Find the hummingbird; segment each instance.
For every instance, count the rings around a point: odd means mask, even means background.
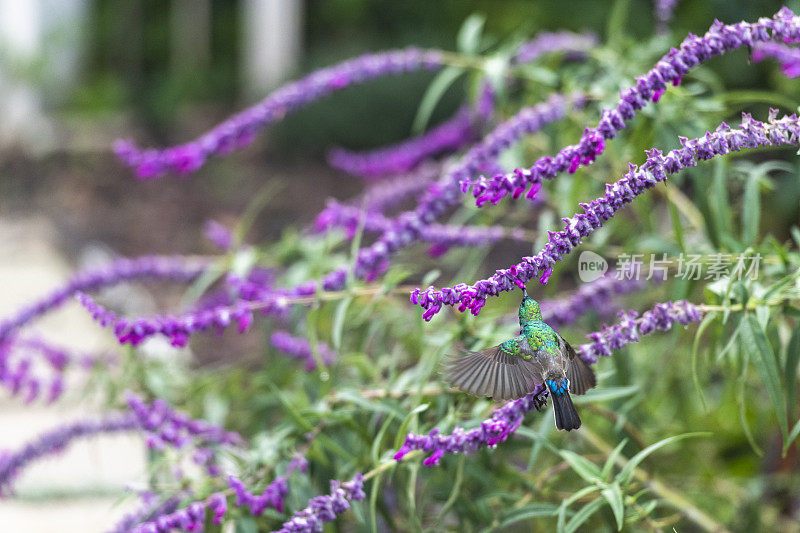
[[[444,377],[454,386],[465,392],[478,396],[489,396],[497,400],[517,399],[531,393],[539,385],[546,384],[553,402],[556,429],[569,431],[581,427],[581,421],[572,401],[570,394],[582,395],[597,384],[595,374],[589,366],[562,337],[543,321],[539,304],[523,290],[524,296],[519,308],[519,320],[521,334],[496,346],[475,352],[469,350],[460,356],[447,356],[452,359],[445,363]]]

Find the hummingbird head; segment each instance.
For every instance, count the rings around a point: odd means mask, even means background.
[[[519,318],[521,323],[532,321],[542,320],[542,314],[538,302],[532,298],[526,295],[521,302],[519,310]]]

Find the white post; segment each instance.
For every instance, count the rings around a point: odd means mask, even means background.
[[[300,57],[302,42],[302,23],[303,13],[301,0],[244,0],[242,8],[242,27],[243,73],[245,90],[252,95],[259,95],[283,81],[295,70]]]

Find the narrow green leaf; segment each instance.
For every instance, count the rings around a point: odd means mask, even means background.
[[[417,113],[413,122],[412,129],[415,134],[423,133],[437,104],[447,90],[464,72],[463,67],[449,66],[441,70],[432,81],[422,98]]]
[[[461,493],[460,491],[463,479],[463,475],[466,461],[466,455],[460,455],[459,459],[454,482],[453,482],[450,494],[443,506],[439,510],[439,515],[434,525],[434,529],[438,529],[441,523]]]
[[[624,507],[622,490],[618,482],[615,481],[602,490],[601,494],[608,503],[611,508],[617,523],[618,532],[622,530],[625,510]]]
[[[395,449],[398,449],[404,443],[408,430],[409,425],[412,419],[418,414],[423,412],[429,408],[429,404],[425,403],[418,406],[411,411],[403,420],[396,436],[395,443]]]
[[[754,355],[753,361],[765,387],[777,416],[782,435],[785,443],[788,436],[788,425],[785,404],[784,391],[781,387],[777,359],[764,332],[753,314],[748,314],[742,320],[742,326],[740,335],[743,349]]]
[[[800,329],[795,329],[789,342],[787,347],[787,351],[785,360],[784,377],[789,418],[793,420],[795,413],[795,404],[797,380],[798,366],[800,362]]]
[[[370,493],[370,521],[371,531],[374,533],[378,533],[377,524],[377,506],[378,496],[380,492],[380,488],[383,475],[383,472],[379,472],[372,481]]]
[[[374,439],[372,444],[371,451],[371,456],[373,463],[377,464],[380,460],[380,448],[384,437],[395,417],[394,413],[387,416],[378,433]]]
[[[334,313],[332,327],[331,337],[333,348],[338,352],[341,348],[342,337],[345,320],[348,308],[353,299],[353,296],[347,296],[338,303]]]
[[[743,357],[742,367],[738,381],[738,385],[736,394],[736,398],[739,410],[740,423],[745,434],[746,439],[757,456],[762,457],[763,453],[754,436],[746,415],[746,397],[745,388],[747,372],[750,358],[749,352],[743,351],[742,357]]]
[[[783,450],[783,456],[785,456],[787,452],[789,447],[792,443],[800,434],[800,420],[799,420],[792,429],[784,443]]]
[[[566,515],[569,505],[589,494],[599,491],[601,487],[597,485],[591,485],[579,490],[563,501],[558,510],[557,531],[558,533],[562,533],[566,531]],[[597,501],[602,504],[602,500],[595,500]]]
[[[532,503],[521,507],[503,515],[499,524],[490,531],[503,531],[510,526],[514,524],[530,518],[556,516],[558,513],[558,507],[552,504],[546,503]]]
[[[628,15],[631,10],[631,0],[615,0],[608,19],[606,37],[609,47],[618,51],[622,49],[622,41],[624,37],[630,33],[626,30]]]
[[[697,366],[698,353],[700,341],[705,330],[716,318],[716,313],[713,312],[706,315],[698,327],[693,343],[691,361],[692,375],[695,388],[699,394],[702,406],[704,410],[707,410],[707,406],[703,390],[700,384],[699,376]]]
[[[614,400],[634,395],[635,393],[639,392],[640,389],[638,385],[613,387],[599,389],[590,389],[585,395],[579,396],[573,396],[573,401],[575,404],[590,403],[594,403]]]
[[[480,49],[480,42],[481,36],[486,19],[485,15],[478,13],[473,13],[464,22],[459,30],[456,41],[457,48],[461,53],[472,55],[478,53]]]
[[[734,347],[739,336],[742,325],[743,320],[740,320],[736,327],[731,335],[731,337],[726,345],[717,355],[715,359],[717,363]]]
[[[629,441],[630,440],[626,438],[621,441],[617,446],[609,455],[604,464],[601,474],[602,479],[606,480],[610,474],[612,470],[617,458],[620,454]]]
[[[620,472],[614,479],[622,486],[627,486],[633,478],[634,470],[645,458],[666,445],[688,438],[712,435],[708,432],[697,432],[693,433],[689,433],[673,436],[662,440],[646,448],[638,453],[629,460]]]
[[[560,450],[559,453],[563,459],[567,462],[578,475],[588,482],[598,482],[601,480],[602,476],[600,468],[596,465],[583,457],[569,450]]]
[[[575,514],[566,525],[564,529],[564,533],[572,533],[585,523],[603,504],[603,499],[598,499],[589,503],[583,507],[577,512]]]

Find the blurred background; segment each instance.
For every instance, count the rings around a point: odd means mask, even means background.
[[[324,152],[334,144],[353,149],[371,148],[408,137],[417,107],[433,75],[424,73],[382,79],[342,92],[302,110],[260,136],[253,146],[230,157],[210,161],[190,183],[173,179],[141,183],[109,153],[112,140],[126,136],[145,146],[165,146],[192,139],[229,115],[255,102],[285,81],[363,52],[411,46],[453,49],[458,28],[473,12],[487,15],[486,34],[501,39],[549,30],[593,31],[605,42],[610,14],[616,4],[629,12],[628,38],[649,39],[655,25],[652,2],[479,0],[402,0],[0,0],[0,275],[0,316],[4,316],[63,282],[75,269],[121,255],[192,253],[211,250],[201,235],[206,219],[235,222],[267,180],[281,183],[281,197],[262,212],[251,236],[254,240],[277,237],[289,222],[310,222],[330,195],[343,199],[356,194],[361,184],[338,175],[324,164]],[[144,454],[136,442],[120,438],[109,445],[78,446],[65,457],[35,466],[18,487],[22,498],[0,501],[1,531],[96,531],[123,513],[125,506],[115,506],[126,482],[143,473]],[[703,33],[716,18],[729,23],[771,15],[783,4],[766,1],[695,0],[679,2],[667,44],[677,45],[688,32]],[[0,447],[13,447],[58,421],[86,409],[68,401],[53,407],[26,407],[0,394]],[[110,346],[113,339],[70,306],[41,323],[53,340],[80,348]],[[740,59],[716,58],[709,66],[729,88],[766,88],[770,64],[743,65]],[[431,122],[450,116],[463,100],[465,87],[455,84],[438,103]],[[124,288],[118,297],[137,311],[153,310],[158,302]]]

